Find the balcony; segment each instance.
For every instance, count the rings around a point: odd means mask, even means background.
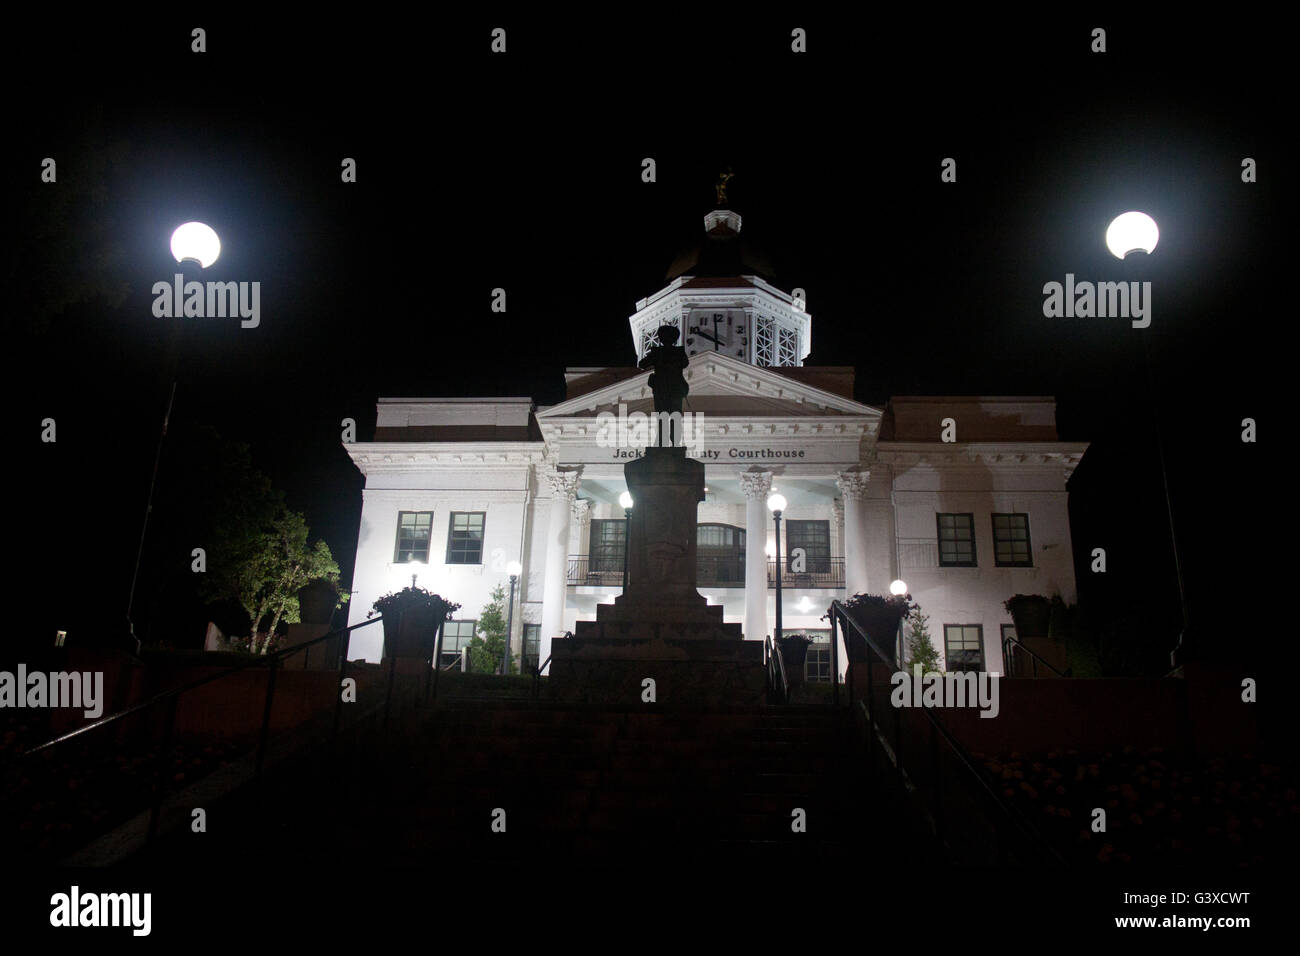
[[[568,559],[568,585],[573,586],[610,587],[621,588],[623,577],[621,558],[591,560],[589,556],[571,555]],[[728,555],[724,556],[700,554],[697,559],[697,587],[743,588],[745,584],[745,569],[743,555]],[[795,572],[783,567],[782,576],[782,588],[827,589],[844,588],[844,558],[814,559],[808,561],[809,571]],[[776,562],[770,558],[767,563],[768,588],[774,588],[776,579]]]

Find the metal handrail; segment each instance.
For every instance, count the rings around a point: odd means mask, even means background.
[[[992,803],[1002,817],[1026,838],[1035,851],[1052,863],[1061,866],[1068,866],[1065,859],[1018,809],[1004,801],[992,788],[982,773],[977,770],[968,751],[949,731],[929,708],[921,707],[921,711],[929,725],[932,762],[936,772],[935,813],[927,812],[939,840],[944,841],[944,817],[942,804],[943,776],[940,762],[937,758],[937,742],[942,741],[956,758],[968,785],[973,783],[978,793]],[[900,708],[894,707],[894,743],[891,749],[887,744],[887,734],[875,718],[872,685],[872,662],[869,653],[867,662],[868,678],[868,693],[859,706],[867,724],[875,733],[906,786],[911,785],[903,757]],[[839,601],[833,601],[830,610],[832,621],[832,637],[843,635],[846,657],[849,661],[848,676],[852,695],[852,658],[848,654],[847,626],[851,625],[881,663],[889,663],[894,673],[898,672],[891,660],[857,621],[850,615]]]
[[[773,674],[774,681],[779,678],[780,699],[782,703],[789,702],[789,681],[780,647],[767,635],[765,639],[769,655],[769,666]]]
[[[1017,638],[1008,637],[1004,637],[1002,646],[1004,663],[1009,662],[1008,649],[1012,644],[1020,651],[1027,653],[1033,659],[1033,677],[1037,678],[1037,664],[1041,663],[1053,673],[1059,677],[1066,678],[1072,677],[1072,668],[1067,667],[1064,672],[1060,671],[1023,643]],[[1016,676],[1010,674],[1006,676]]]
[[[342,638],[338,653],[338,678],[335,690],[334,714],[330,739],[331,749],[336,745],[341,721],[344,682],[346,678],[351,632],[362,627],[384,622],[384,615],[378,614],[362,622],[332,631],[315,639],[231,666],[219,672],[164,691],[147,700],[102,718],[22,752],[19,759],[48,751],[73,739],[117,722],[127,717],[143,713],[164,702],[169,704],[164,742],[158,751],[158,762],[165,760],[174,739],[179,699],[187,692],[248,670],[266,665],[269,669],[266,694],[255,760],[255,778],[261,779],[269,735],[277,673],[283,660],[332,639]],[[160,774],[157,781],[147,831],[147,842],[152,842],[157,832],[165,790],[164,775]],[[383,711],[383,722],[387,725],[392,700],[397,654],[390,654],[388,685]],[[434,653],[440,650],[445,622],[439,621],[434,644]],[[436,694],[437,669],[431,656],[428,660]],[[425,701],[429,698],[430,687],[426,680]],[[395,617],[397,628],[401,625],[400,611]]]
[[[262,656],[252,661],[237,663],[224,670],[158,694],[148,700],[96,720],[91,723],[45,742],[17,755],[21,758],[46,750],[78,736],[85,734],[129,716],[146,710],[171,697],[177,697],[193,689],[224,678],[234,673],[263,665],[278,666],[280,660],[293,654],[340,635],[382,620],[382,614],[363,622],[333,631],[316,639]]]
[[[545,661],[541,662],[538,666],[533,669],[533,696],[535,699],[539,696],[540,690],[540,678],[542,673],[552,660],[553,654],[547,657]],[[568,639],[573,638],[573,632],[567,630],[562,637]]]

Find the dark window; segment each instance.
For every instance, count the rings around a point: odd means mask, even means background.
[[[967,566],[972,567],[977,566],[974,533],[973,513],[938,513],[937,519],[940,566]]]
[[[450,517],[446,564],[482,564],[482,556],[485,512],[452,512]]]
[[[447,621],[444,629],[440,660],[440,666],[445,667],[460,658],[462,648],[468,646],[476,633],[477,621]]]
[[[524,650],[524,674],[530,674],[539,664],[540,624],[524,624],[523,628]]]
[[[830,542],[829,521],[821,520],[790,520],[786,522],[787,536],[785,543],[787,571],[799,573],[793,565],[791,556],[798,547],[805,551],[806,566],[803,570],[808,573],[828,573],[830,569]]]
[[[433,512],[399,512],[399,522],[394,560],[397,564],[412,561],[428,563]]]
[[[745,530],[736,527],[722,524],[700,524],[697,528],[697,581],[700,586],[711,586],[735,584],[743,585],[745,573]]]
[[[595,519],[591,520],[589,570],[594,572],[599,571],[622,572],[624,563],[626,519]]]
[[[958,625],[944,624],[945,648],[945,669],[950,672],[979,671],[984,670],[984,658],[981,625]]]
[[[1028,525],[1028,515],[1024,513],[993,513],[992,518],[993,536],[995,552],[995,562],[997,566],[1032,567],[1032,557]]]

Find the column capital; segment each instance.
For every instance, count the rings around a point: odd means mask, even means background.
[[[591,500],[586,498],[575,498],[572,503],[572,509],[573,517],[579,522],[583,522],[589,517],[591,508]]]
[[[577,466],[568,468],[553,468],[546,471],[545,476],[551,487],[554,496],[572,499],[576,496],[581,480],[582,466]]]
[[[765,500],[771,488],[773,473],[769,471],[743,471],[739,476],[742,491],[747,498]]]
[[[844,520],[844,504],[842,499],[837,498],[832,500],[831,505],[832,516],[834,523],[838,526],[843,524]]]
[[[870,472],[866,470],[846,470],[838,473],[836,482],[837,486],[844,498],[859,501],[863,500],[866,496]]]

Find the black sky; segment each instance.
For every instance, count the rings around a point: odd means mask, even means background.
[[[41,629],[120,630],[169,375],[166,321],[151,316],[152,284],[175,273],[166,243],[175,224],[201,218],[223,236],[223,257],[203,278],[262,282],[262,326],[247,331],[231,320],[191,320],[184,327],[173,431],[204,422],[253,447],[255,460],[335,551],[349,580],[363,483],[339,444],[340,420],[352,416],[368,439],[377,396],[530,395],[543,405],[561,399],[564,366],[630,365],[634,357],[626,320],[699,227],[720,168],[733,167],[732,205],[774,262],[781,288],[804,287],[814,322],[811,364],[854,365],[859,400],[879,405],[896,394],[1056,395],[1061,438],[1095,443],[1072,486],[1076,552],[1107,546],[1111,568],[1104,580],[1078,569],[1082,592],[1118,615],[1152,594],[1161,607],[1177,606],[1150,414],[1160,412],[1189,589],[1209,639],[1233,641],[1234,602],[1279,585],[1274,527],[1283,504],[1275,462],[1291,336],[1289,221],[1296,211],[1287,59],[1277,29],[1084,17],[885,21],[750,15],[734,7],[717,16],[661,23],[656,9],[629,11],[626,24],[565,17],[396,19],[336,25],[174,20],[70,30],[52,18],[29,28],[8,68],[14,143],[4,153],[12,219],[16,350],[8,382],[17,415],[11,467],[18,615]],[[1085,280],[1152,280],[1156,407],[1147,399],[1137,332],[1120,319],[1045,319],[1041,286],[1070,272]],[[1153,258],[1119,263],[1101,245],[1108,219],[1131,207],[1153,214],[1163,233]],[[120,304],[91,299],[48,315],[49,291],[32,273],[63,287],[125,283]],[[189,29],[208,26],[208,53],[189,53]],[[58,158],[59,184],[38,182],[42,157]],[[791,27],[808,29],[809,54],[789,53]],[[51,215],[56,189],[74,198],[66,222]],[[1257,419],[1262,442],[1242,445],[1241,418]],[[492,27],[507,28],[507,55],[488,52]],[[1093,26],[1107,28],[1108,53],[1088,51]],[[57,445],[39,442],[39,421],[57,419]],[[342,157],[358,160],[358,183],[340,183]],[[1240,182],[1244,156],[1259,161],[1259,183]],[[507,289],[508,313],[489,311],[492,288]],[[957,159],[957,183],[940,183],[939,162]],[[641,182],[642,158],[656,159],[658,182]]]

